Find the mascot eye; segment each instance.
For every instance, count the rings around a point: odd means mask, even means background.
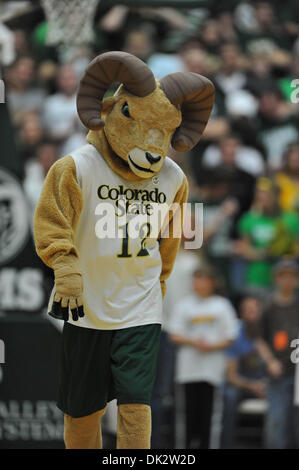
[[[121,110],[123,115],[129,118],[131,117],[129,110],[129,108],[127,103],[126,101],[123,105]]]

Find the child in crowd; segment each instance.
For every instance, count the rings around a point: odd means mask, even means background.
[[[260,300],[256,297],[250,296],[246,296],[241,301],[239,310],[241,319],[237,338],[227,351],[228,361],[227,367],[226,382],[223,388],[223,411],[222,444],[222,448],[234,448],[235,444],[238,405],[242,400],[250,398],[260,398],[264,397],[266,384],[265,379],[265,365],[256,346],[256,342],[261,314],[262,309]]]
[[[213,402],[215,388],[222,383],[224,376],[226,363],[225,350],[236,336],[237,332],[237,325],[236,314],[229,300],[216,294],[217,288],[217,277],[213,269],[205,267],[195,270],[193,277],[193,293],[180,301],[175,309],[169,324],[169,329],[172,341],[178,345],[176,368],[176,382],[184,385],[185,393],[185,412],[186,448],[209,448]]]
[[[266,447],[278,449],[299,448],[299,408],[294,405],[294,388],[295,366],[292,356],[294,341],[298,338],[299,330],[299,300],[296,294],[296,289],[298,285],[298,266],[296,262],[290,259],[281,259],[274,268],[276,290],[271,301],[265,309],[261,322],[261,336],[258,342],[259,351],[266,363],[269,378],[268,393],[268,411],[266,421]]]

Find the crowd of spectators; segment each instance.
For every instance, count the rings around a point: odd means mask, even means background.
[[[95,40],[92,44],[76,47],[48,46],[46,40],[47,21],[29,27],[0,24],[1,74],[6,86],[6,98],[14,128],[18,154],[22,165],[24,189],[33,212],[49,167],[58,159],[85,142],[86,132],[78,120],[76,109],[76,88],[83,70],[94,56],[107,50],[120,49],[134,54],[147,62],[157,77],[177,71],[189,71],[209,76],[216,88],[215,104],[210,120],[199,144],[189,154],[179,154],[171,151],[170,155],[186,172],[190,185],[189,201],[196,207],[197,202],[203,203],[203,246],[193,254],[181,248],[165,301],[166,326],[161,350],[168,356],[167,372],[172,371],[170,365],[177,355],[170,350],[175,343],[180,360],[176,374],[178,383],[184,383],[187,399],[186,447],[209,446],[208,432],[210,424],[196,427],[201,419],[209,423],[213,387],[223,385],[225,373],[223,425],[225,430],[222,446],[233,446],[237,405],[242,396],[268,397],[269,414],[266,443],[268,447],[288,447],[292,441],[285,422],[292,412],[292,397],[295,369],[290,362],[290,341],[299,335],[299,305],[296,295],[298,271],[296,266],[299,250],[299,10],[297,0],[285,0],[282,8],[279,0],[211,1],[195,9],[107,7],[98,10],[94,23]],[[223,316],[218,332],[203,321],[196,324],[190,339],[187,319],[197,301],[213,313],[204,312],[207,317],[213,316],[214,309]],[[158,404],[153,409],[154,424],[160,420],[164,397],[173,393],[173,376],[166,386],[157,384],[154,398]],[[181,373],[184,359],[199,372]],[[221,295],[216,294],[215,271],[221,280]],[[154,437],[157,447],[161,441],[158,428],[154,428]],[[241,317],[239,330],[233,322],[236,316]],[[224,356],[229,359],[227,371],[222,365]],[[208,344],[210,336],[217,345],[209,349]],[[211,378],[204,373],[205,367],[215,375]],[[280,265],[286,256],[290,265]],[[194,338],[195,329],[199,336]]]

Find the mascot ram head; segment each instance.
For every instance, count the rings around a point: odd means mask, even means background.
[[[132,172],[140,178],[148,178],[154,176],[161,169],[170,144],[176,151],[185,152],[191,149],[197,144],[208,121],[214,101],[214,86],[208,79],[198,74],[187,72],[172,73],[157,81],[148,66],[138,58],[127,53],[115,51],[102,54],[95,58],[89,65],[80,82],[77,99],[77,107],[79,116],[84,125],[90,130],[98,132],[103,129],[107,140],[114,153],[128,164]],[[108,88],[115,82],[122,83],[113,97],[102,100]]]

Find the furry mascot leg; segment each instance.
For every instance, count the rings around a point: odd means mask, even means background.
[[[101,418],[104,415],[106,408],[101,410],[87,416],[80,418],[74,418],[68,415],[64,414],[64,438],[66,449],[102,449]]]
[[[150,449],[151,427],[151,409],[149,405],[139,404],[123,404],[118,406],[118,415],[117,438],[117,449]]]

